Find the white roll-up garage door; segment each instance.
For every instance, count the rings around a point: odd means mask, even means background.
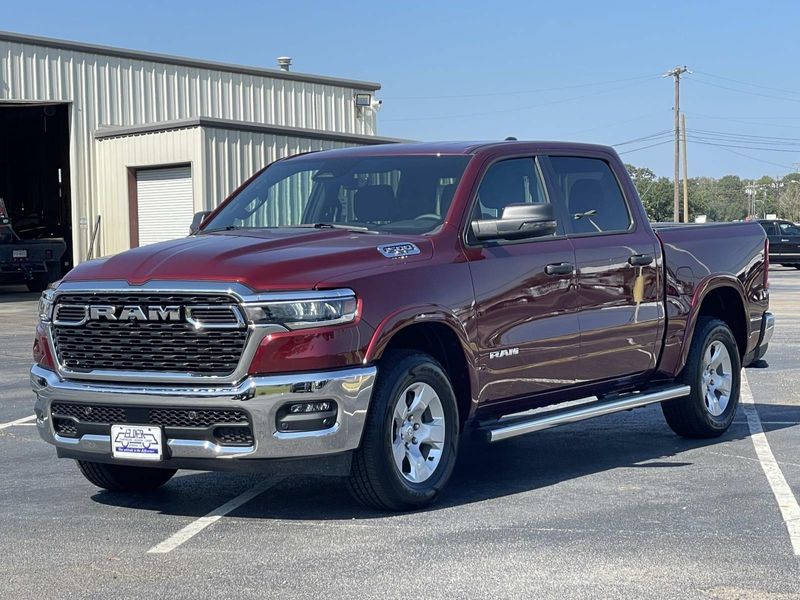
[[[146,169],[136,171],[138,219],[138,238],[140,246],[188,236],[194,213],[192,187],[191,166],[170,168]]]

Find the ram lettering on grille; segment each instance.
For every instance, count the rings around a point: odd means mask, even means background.
[[[59,364],[65,369],[77,372],[107,371],[114,370],[218,376],[225,376],[235,372],[242,355],[249,334],[240,309],[232,297],[205,295],[150,294],[139,297],[129,294],[93,296],[86,294],[65,294],[58,298],[52,329],[52,338]]]

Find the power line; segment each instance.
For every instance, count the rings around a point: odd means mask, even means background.
[[[735,148],[739,148],[764,151],[790,153],[796,154],[800,153],[800,147],[794,149],[788,148],[772,148],[760,146],[755,146],[732,143],[719,143],[726,140],[720,140],[717,138],[691,135],[688,139],[697,143],[704,143],[721,147]]]
[[[671,135],[672,131],[668,129],[645,136],[628,140],[611,145],[614,146],[620,146],[627,145],[633,143],[645,141],[661,137],[665,135]]]
[[[453,114],[433,116],[411,117],[388,119],[381,119],[382,122],[423,121],[434,120],[445,120],[465,118],[531,110],[537,108],[578,100],[600,96],[615,93],[641,84],[643,82],[638,82],[625,86],[618,86],[611,89],[565,98],[523,106],[462,114],[453,115]]]
[[[496,97],[531,94],[599,86],[603,86],[616,83],[622,83],[634,81],[641,81],[647,79],[656,79],[657,75],[643,75],[639,76],[612,80],[608,80],[579,84],[534,89],[505,91],[481,93],[457,94],[418,96],[394,96],[384,97],[384,100],[398,101],[399,100],[429,100],[469,98]]]
[[[709,77],[741,84],[749,86],[768,90],[800,95],[800,90],[793,90],[789,89],[772,87],[732,78],[701,71],[695,71],[695,73]]]
[[[800,143],[800,138],[796,138],[779,136],[763,136],[751,134],[743,134],[735,132],[726,132],[709,130],[693,129],[694,133],[710,134],[722,137],[735,138],[742,138],[752,140],[758,140],[773,141],[777,143]]]
[[[577,135],[589,132],[626,124],[661,114],[665,111],[661,110],[660,111],[652,112],[627,119],[616,121],[606,123],[595,127],[567,132],[566,135]]]
[[[699,84],[718,88],[743,94],[787,101],[800,103],[800,98],[793,98],[768,94],[736,88],[698,79],[693,79],[694,82]]]
[[[724,147],[719,146],[721,149],[727,152],[759,162],[787,169],[791,171],[795,171],[794,167],[782,164],[777,163],[759,158]],[[704,143],[688,140],[689,142],[694,143],[702,144]],[[703,144],[705,145],[713,145],[715,144]]]
[[[636,152],[650,148],[661,146],[668,143],[672,142],[671,138],[663,141],[641,147],[623,151],[617,153],[620,155]]]

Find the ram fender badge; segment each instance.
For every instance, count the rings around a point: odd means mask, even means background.
[[[489,355],[489,360],[494,359],[507,357],[517,355],[519,354],[519,347],[510,348],[496,351],[491,351]]]

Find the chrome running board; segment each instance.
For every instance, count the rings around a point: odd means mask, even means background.
[[[560,409],[556,408],[541,413],[519,418],[507,417],[493,424],[482,429],[487,432],[489,441],[494,442],[558,426],[640,407],[650,404],[686,396],[690,393],[691,387],[682,385],[660,389],[617,396],[612,399],[595,400]]]

